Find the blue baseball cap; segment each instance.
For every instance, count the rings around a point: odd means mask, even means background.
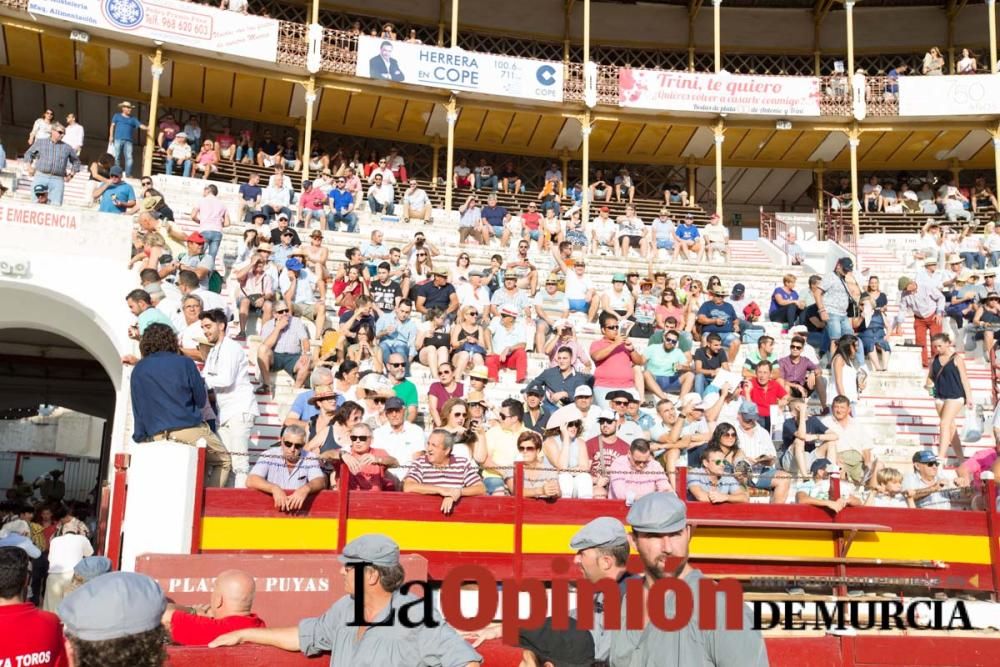
[[[912,458],[913,463],[929,464],[930,463],[937,463],[939,460],[937,456],[933,451],[927,450],[922,450],[915,453]]]
[[[285,264],[286,268],[293,271],[297,271],[302,270],[304,266],[300,259],[294,257],[287,260]]]

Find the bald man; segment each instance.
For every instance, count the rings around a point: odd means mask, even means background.
[[[206,645],[220,635],[239,629],[264,627],[265,623],[252,612],[255,590],[254,578],[248,573],[238,570],[226,570],[216,577],[209,604],[185,609],[169,603],[162,617],[163,626],[169,631],[173,642],[182,645]]]

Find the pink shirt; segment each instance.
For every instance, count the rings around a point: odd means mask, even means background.
[[[222,232],[224,219],[227,209],[224,203],[214,196],[207,196],[200,199],[197,205],[200,224],[202,231],[215,231]]]
[[[590,355],[595,364],[595,386],[605,388],[627,388],[633,386],[633,366],[630,355],[625,349],[623,344],[618,346],[616,350],[600,362],[596,361],[595,353],[608,347],[614,343],[605,339],[601,339],[593,342],[590,348]]]
[[[651,460],[643,471],[633,470],[632,465],[628,456],[618,456],[608,468],[610,481],[609,498],[626,500],[631,493],[633,500],[654,492],[672,492],[673,490],[665,473],[660,463],[655,460]]]
[[[975,487],[979,488],[981,484],[980,474],[984,471],[990,470],[998,456],[994,449],[983,449],[970,456],[960,467],[962,469],[972,473]]]
[[[302,192],[299,196],[299,200],[303,209],[310,210],[322,210],[327,196],[323,191],[315,187],[308,191]]]

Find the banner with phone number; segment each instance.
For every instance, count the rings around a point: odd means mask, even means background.
[[[83,27],[119,32],[191,48],[272,62],[277,62],[278,20],[249,15],[179,0],[61,0],[29,0],[28,13],[62,20]]]

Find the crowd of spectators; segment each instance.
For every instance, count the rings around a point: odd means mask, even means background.
[[[362,245],[348,247],[343,261],[330,262],[321,231],[314,229],[305,249],[285,212],[258,208],[248,200],[244,237],[233,272],[242,287],[237,303],[207,304],[200,259],[144,275],[144,289],[130,295],[143,354],[132,374],[137,439],[207,439],[210,453],[209,482],[254,488],[272,496],[278,510],[299,510],[310,495],[346,482],[352,489],[437,495],[446,514],[465,496],[511,493],[515,460],[526,461],[526,493],[536,498],[635,498],[652,491],[676,489],[680,468],[690,468],[685,493],[694,501],[746,502],[759,496],[776,503],[823,498],[816,460],[840,467],[846,492],[866,504],[886,493],[913,507],[915,493],[885,491],[893,472],[872,455],[872,441],[852,421],[870,373],[886,371],[889,359],[887,301],[875,277],[859,285],[850,259],[841,260],[830,274],[809,277],[808,291],[799,295],[795,273],[785,275],[764,312],[739,282],[726,289],[715,275],[705,281],[658,271],[616,273],[605,290],[588,273],[587,258],[599,254],[643,257],[665,249],[670,260],[708,261],[725,248],[725,228],[716,216],[703,229],[686,220],[674,226],[666,209],[659,221],[671,228],[668,248],[630,237],[627,217],[620,245],[598,233],[579,244],[531,233],[530,219],[516,225],[511,214],[489,215],[491,196],[473,226],[466,224],[479,201],[473,193],[459,206],[459,242],[510,244],[481,271],[462,250],[452,267],[441,263],[442,250],[418,228],[404,247],[390,247],[377,227]],[[942,442],[934,460],[945,460],[950,446],[963,461],[953,422],[958,410],[972,399],[950,339],[937,337],[930,383],[942,385]],[[247,454],[257,395],[272,395],[271,375],[286,372],[300,392],[284,421],[277,444],[248,465]],[[151,408],[163,391],[187,392],[186,409],[170,416]],[[493,402],[485,389],[509,371],[522,394]],[[252,312],[259,316],[255,374],[241,346]],[[760,325],[763,318],[779,324],[789,352],[779,357],[775,339]],[[973,476],[956,476],[951,493],[967,505]],[[204,242],[196,233],[184,238],[192,257],[204,257]],[[929,315],[903,290],[902,309],[922,318]],[[304,227],[323,227],[323,216],[292,215]],[[529,373],[531,353],[545,354],[548,368]],[[947,393],[953,374],[965,393],[956,404]],[[587,344],[578,334],[596,323],[599,338]],[[142,381],[152,360],[160,388]],[[608,226],[607,210],[597,210],[593,230]],[[169,296],[173,280],[186,289],[182,299]],[[638,222],[640,233],[656,234],[656,226]],[[239,311],[238,330],[225,324]],[[145,315],[154,304],[161,316]]]
[[[956,177],[952,176],[945,180],[931,174],[920,176],[903,173],[896,176],[883,177],[872,173],[862,186],[855,204],[861,212],[921,216],[943,216],[950,222],[995,222],[1000,211],[995,194],[983,176],[976,176],[971,187],[961,185]],[[848,177],[841,177],[827,194],[830,207],[834,210],[851,210],[851,185]]]

